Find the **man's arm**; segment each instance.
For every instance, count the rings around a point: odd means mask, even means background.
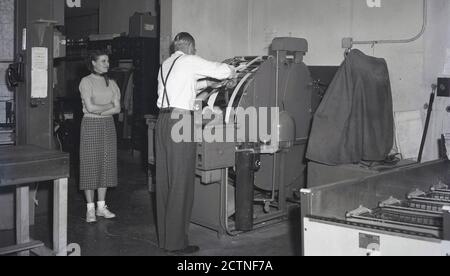
[[[217,89],[223,87],[230,89],[236,86],[238,81],[237,78],[229,78],[231,79],[219,80],[205,79],[197,82],[197,94],[201,93],[208,88],[213,89]]]
[[[227,64],[223,63],[213,62],[209,61],[197,56],[191,56],[192,65],[195,69],[196,74],[203,77],[216,79],[219,80],[223,80],[236,77],[236,72],[235,68]]]
[[[216,90],[219,88],[225,87],[228,89],[233,89],[237,84],[237,79],[226,79],[228,80],[220,81],[206,80],[200,81],[197,87],[197,100],[205,101],[209,97],[216,92],[220,92],[222,90]],[[208,88],[212,88],[212,91],[206,89]]]

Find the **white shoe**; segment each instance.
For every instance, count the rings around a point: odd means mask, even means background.
[[[86,221],[87,223],[91,223],[96,222],[96,218],[95,209],[90,209],[92,210],[88,210],[86,216]]]
[[[117,216],[113,213],[109,211],[107,206],[103,207],[105,208],[98,208],[96,214],[97,216],[106,218],[107,219],[111,219],[116,217]]]

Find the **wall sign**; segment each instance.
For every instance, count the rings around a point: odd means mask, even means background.
[[[81,0],[66,0],[66,4],[68,8],[81,8]]]
[[[48,97],[48,48],[42,47],[32,47],[31,70],[31,99],[43,99]]]
[[[381,0],[366,0],[367,2],[367,6],[370,8],[381,8]]]

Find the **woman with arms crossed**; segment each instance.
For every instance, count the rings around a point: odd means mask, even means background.
[[[118,183],[117,168],[117,141],[116,132],[113,115],[120,113],[120,90],[115,81],[109,79],[106,75],[109,69],[109,57],[105,52],[95,51],[90,54],[88,64],[91,74],[82,79],[79,87],[82,99],[84,116],[81,127],[80,152],[80,189],[85,192],[87,207],[86,221],[89,223],[96,222],[96,216],[103,217],[109,219],[114,218],[116,215],[109,211],[105,203],[107,189],[116,187]],[[97,210],[95,208],[94,200],[96,189],[98,193]]]

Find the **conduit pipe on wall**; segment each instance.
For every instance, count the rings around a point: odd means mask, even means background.
[[[415,41],[421,37],[424,33],[426,29],[427,25],[427,20],[428,16],[427,14],[428,8],[427,2],[428,4],[428,0],[423,0],[423,23],[421,31],[415,36],[409,39],[389,40],[383,40],[361,41],[354,41],[353,38],[343,38],[342,43],[342,47],[346,49],[350,49],[355,45],[368,45],[387,44],[408,43]]]

